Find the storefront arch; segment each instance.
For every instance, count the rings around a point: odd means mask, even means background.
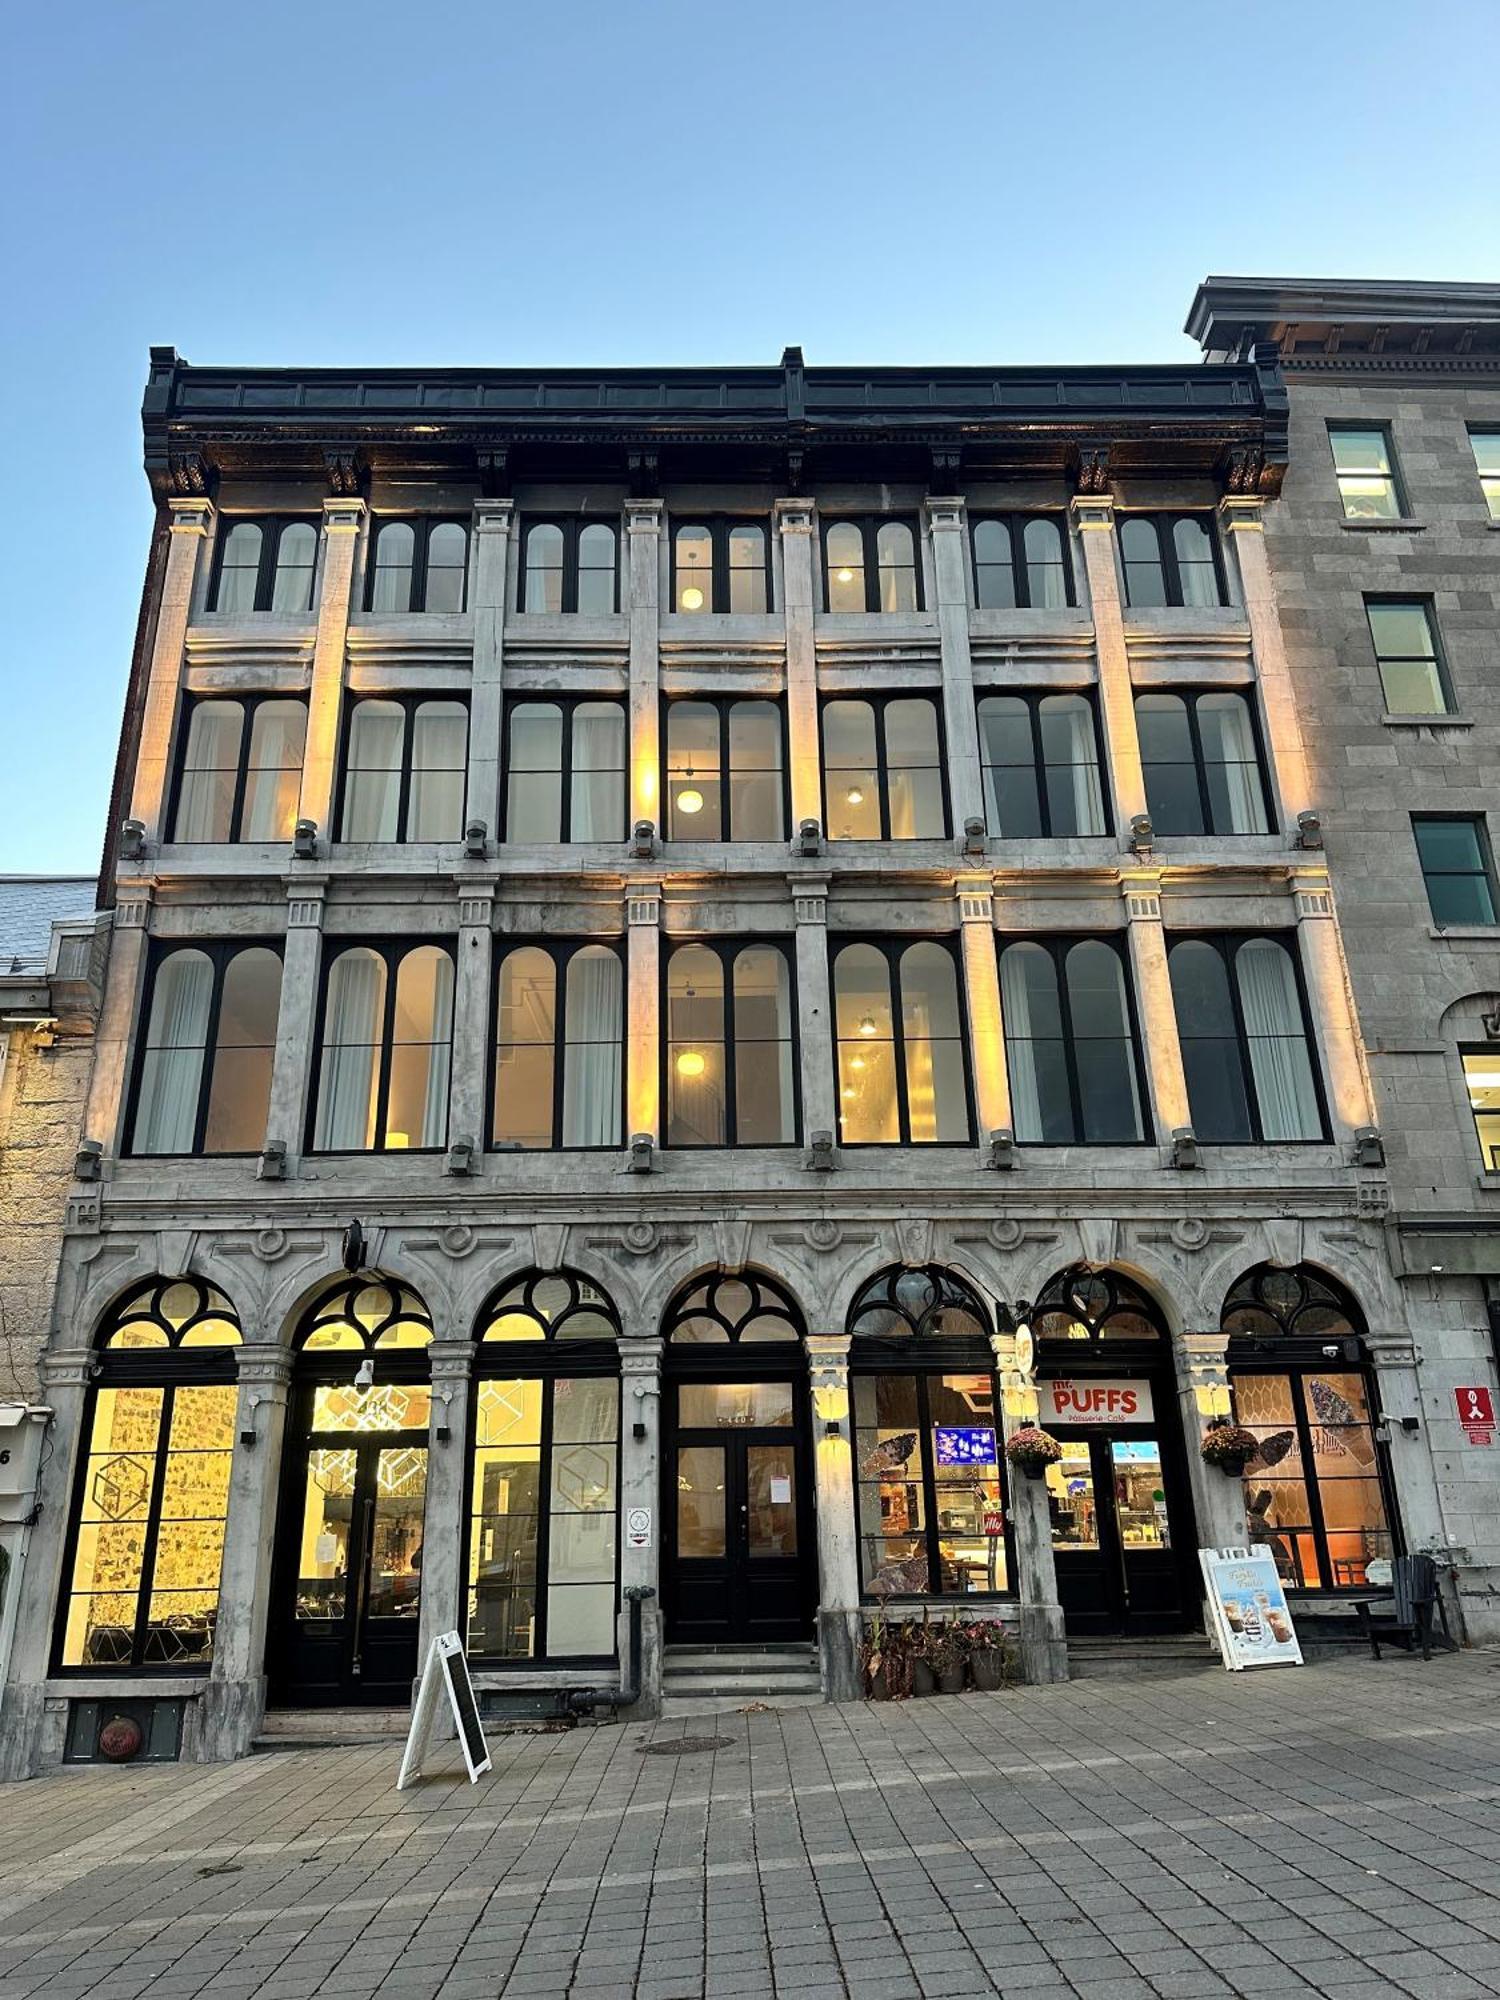
[[[239,1317],[226,1295],[201,1278],[156,1276],[131,1286],[117,1298],[99,1323],[74,1496],[53,1657],[59,1672],[87,1669],[134,1673],[206,1671],[212,1660],[235,1424],[236,1349],[242,1344]]]
[[[1307,1262],[1288,1267],[1264,1263],[1243,1272],[1227,1292],[1221,1314],[1234,1415],[1260,1442],[1244,1473],[1244,1485],[1249,1537],[1270,1546],[1287,1590],[1303,1593],[1355,1592],[1368,1586],[1368,1565],[1396,1552],[1398,1523],[1386,1451],[1378,1436],[1379,1408],[1362,1311],[1353,1295],[1338,1279]]]
[[[532,1267],[502,1281],[485,1301],[475,1323],[475,1378],[471,1400],[464,1575],[468,1651],[477,1665],[495,1670],[542,1660],[572,1665],[613,1660],[617,1609],[620,1397],[619,1313],[609,1293],[574,1269],[545,1271]]]

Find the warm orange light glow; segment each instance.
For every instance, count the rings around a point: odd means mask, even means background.
[[[676,1068],[679,1075],[688,1078],[696,1078],[702,1076],[706,1067],[705,1058],[701,1052],[694,1050],[685,1050],[679,1054],[676,1060]]]
[[[678,810],[685,814],[694,815],[702,811],[704,802],[702,795],[696,788],[689,786],[678,793],[676,803]]]
[[[695,586],[688,586],[681,592],[681,608],[686,611],[694,612],[700,610],[704,603],[704,596],[702,591]]]

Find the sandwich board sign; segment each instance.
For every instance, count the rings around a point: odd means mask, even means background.
[[[1226,1670],[1237,1671],[1254,1667],[1303,1664],[1303,1659],[1271,1548],[1263,1543],[1250,1548],[1203,1548],[1199,1555],[1215,1636]]]
[[[423,1758],[430,1749],[439,1715],[441,1694],[445,1690],[471,1784],[492,1767],[462,1641],[456,1631],[435,1636],[425,1663],[396,1789],[403,1789],[421,1774]]]

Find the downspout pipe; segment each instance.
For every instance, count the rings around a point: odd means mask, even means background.
[[[629,1639],[627,1677],[618,1689],[584,1688],[559,1691],[557,1699],[560,1713],[573,1717],[591,1713],[601,1707],[608,1707],[612,1713],[634,1706],[640,1700],[642,1676],[642,1605],[656,1596],[655,1588],[647,1585],[632,1585],[625,1588],[623,1595],[629,1609]]]

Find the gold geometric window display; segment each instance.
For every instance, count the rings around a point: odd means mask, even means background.
[[[235,1422],[234,1349],[242,1340],[234,1309],[221,1293],[200,1279],[153,1279],[117,1304],[98,1332],[98,1381],[91,1393],[85,1452],[72,1520],[70,1579],[61,1632],[59,1665],[117,1670],[200,1668],[212,1657]]]

